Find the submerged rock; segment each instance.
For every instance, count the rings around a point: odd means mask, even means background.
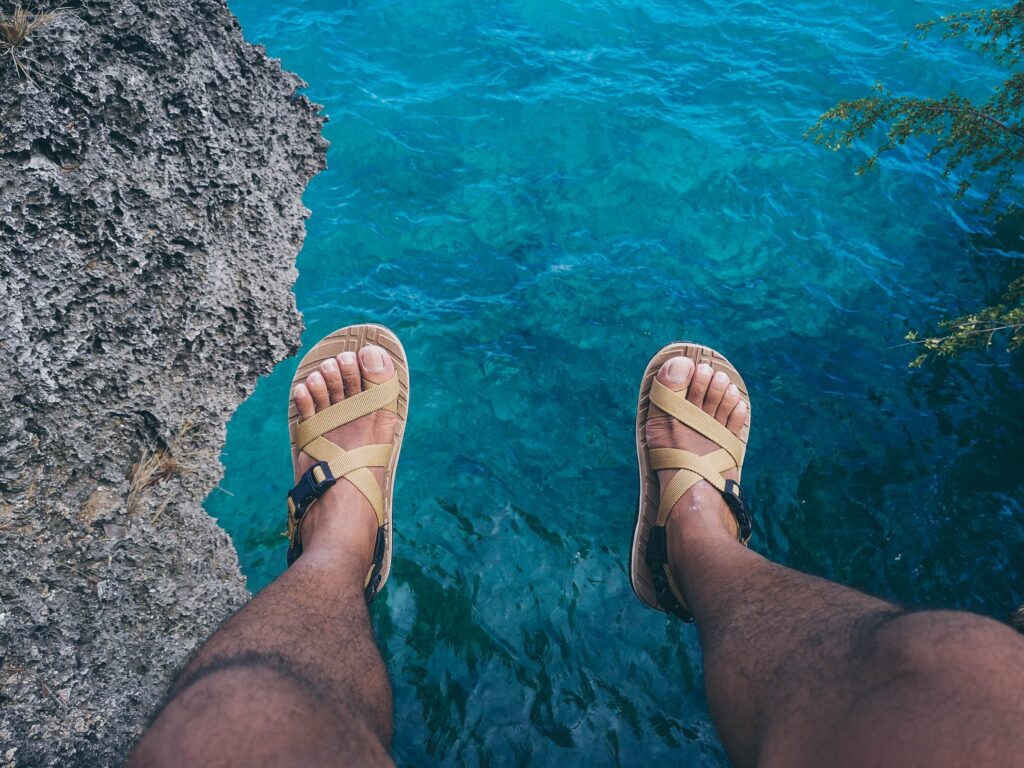
[[[201,500],[218,483],[225,422],[261,376],[297,348],[301,325],[291,290],[307,212],[299,200],[307,182],[325,163],[319,110],[296,92],[303,84],[245,40],[223,0],[86,0],[71,3],[0,58],[0,354],[3,364],[0,403],[0,765],[116,765],[140,734],[170,677],[197,645],[248,597],[229,538],[202,509]]]

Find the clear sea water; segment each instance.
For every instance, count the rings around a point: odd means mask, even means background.
[[[906,331],[978,305],[1019,265],[1020,226],[991,227],[949,196],[953,187],[915,144],[863,178],[853,174],[864,152],[827,152],[802,137],[817,115],[838,99],[863,94],[876,79],[906,93],[978,92],[990,73],[954,45],[903,45],[915,23],[961,6],[900,0],[632,0],[507,0],[232,0],[245,34],[309,82],[309,98],[326,106],[330,168],[311,182],[304,200],[312,212],[295,291],[306,322],[305,346],[341,325],[372,320],[395,328],[409,352],[413,379],[412,414],[397,485],[396,556],[392,578],[372,613],[395,690],[395,759],[405,766],[726,764],[701,692],[701,658],[695,630],[640,606],[625,574],[637,486],[632,429],[637,381],[650,355],[671,339],[697,339],[721,349],[740,368],[752,390],[755,417],[745,478],[757,518],[753,547],[776,560],[902,602],[970,609],[1004,619],[1024,598],[1024,364],[997,349],[918,372],[907,369]],[[294,358],[265,378],[230,423],[222,488],[206,504],[234,537],[251,589],[259,590],[285,568],[284,499],[291,471],[284,411]]]

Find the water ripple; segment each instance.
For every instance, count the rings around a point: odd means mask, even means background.
[[[395,328],[409,351],[414,381],[413,410],[398,485],[394,574],[373,615],[395,687],[397,761],[410,765],[549,765],[726,764],[700,692],[700,653],[694,632],[638,605],[625,574],[635,490],[632,426],[636,382],[649,356],[671,338],[698,338],[729,353],[751,385],[755,414],[746,482],[755,500],[755,547],[775,559],[895,599],[963,607],[1002,617],[1024,594],[1021,365],[997,354],[912,375],[901,342],[907,331],[972,306],[999,284],[996,264],[1018,258],[1010,240],[948,200],[952,186],[915,146],[886,158],[879,173],[853,175],[864,154],[832,154],[802,136],[821,110],[882,80],[898,91],[945,94],[955,76],[969,92],[989,75],[973,55],[934,41],[902,49],[915,23],[961,3],[740,0],[529,0],[481,4],[461,0],[238,0],[232,3],[246,34],[304,78],[328,114],[329,166],[308,188],[311,217],[295,292],[307,322],[306,345],[342,324],[373,320]],[[207,503],[234,537],[252,588],[263,586],[284,568],[282,499],[291,469],[283,409],[294,361],[285,361],[230,422],[224,489]]]

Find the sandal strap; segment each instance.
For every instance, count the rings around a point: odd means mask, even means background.
[[[684,450],[672,448],[651,448],[649,452],[651,466],[655,471],[665,469],[679,469],[661,494],[657,523],[664,526],[672,508],[685,493],[701,480],[706,480],[720,492],[725,492],[726,480],[721,473],[737,467],[732,457],[724,448],[703,456]]]
[[[394,444],[373,444],[347,450],[323,437],[328,432],[379,410],[396,412],[401,385],[396,375],[380,385],[363,380],[363,392],[333,405],[298,423],[294,429],[294,447],[317,461],[300,479],[288,495],[288,533],[289,539],[288,564],[292,565],[302,552],[300,521],[316,501],[339,480],[346,479],[367,499],[374,511],[378,524],[378,534],[373,561],[364,580],[368,602],[376,594],[386,550],[387,538],[382,490],[369,467],[387,467],[392,455]]]
[[[302,554],[301,531],[301,521],[311,507],[338,480],[331,474],[328,462],[318,462],[301,475],[295,486],[288,492],[287,499],[288,514],[287,519],[287,532],[289,543],[287,558],[288,567]]]
[[[288,509],[289,539],[294,538],[293,528],[297,529],[298,523],[315,501],[321,497],[326,491],[336,483],[336,479],[331,472],[327,462],[319,462],[302,474],[294,487],[289,491],[287,497]]]
[[[676,583],[668,563],[666,528],[662,524],[649,528],[645,557],[645,561],[650,569],[658,606],[687,623],[692,623],[695,619],[686,602],[679,587]]]
[[[738,468],[742,464],[745,448],[743,442],[713,417],[686,399],[686,390],[678,392],[671,390],[655,378],[650,393],[650,402],[685,425],[693,429],[729,453]]]
[[[344,478],[350,481],[370,503],[380,525],[384,520],[382,492],[375,478],[368,468],[387,466],[393,449],[391,444],[373,444],[350,450],[346,450],[324,438],[320,437],[307,445],[304,451],[319,462],[327,464],[333,476],[338,479]]]
[[[370,595],[371,585],[375,591],[374,577],[379,576],[385,551],[379,539],[386,534],[384,522],[382,492],[368,466],[387,466],[392,450],[391,444],[370,445],[347,451],[321,437],[322,443],[316,441],[310,445],[319,461],[302,475],[296,485],[288,494],[288,535],[289,539],[288,562],[289,567],[302,554],[301,531],[301,520],[317,500],[331,487],[343,478],[349,481],[367,498],[374,510],[378,525],[378,544],[375,550],[374,559],[366,578],[366,587]],[[323,458],[327,454],[331,459]]]
[[[396,411],[400,390],[400,385],[397,374],[386,382],[378,385],[363,381],[364,390],[358,394],[333,405],[300,422],[295,428],[294,441],[295,448],[300,451],[305,451],[308,444],[330,431],[381,409]]]
[[[340,479],[347,479],[366,497],[374,510],[379,526],[384,525],[382,492],[368,466],[387,466],[392,450],[391,444],[378,444],[365,446],[347,451],[325,439],[321,438],[310,444],[310,455],[319,461],[303,474],[295,486],[288,494],[288,538],[294,542],[297,538],[301,519],[321,496]]]
[[[647,544],[644,556],[651,573],[658,605],[668,612],[688,623],[694,622],[694,617],[687,604],[680,588],[676,582],[668,562],[667,537],[664,521],[659,519],[659,524],[651,527],[648,532]],[[738,484],[730,480],[726,480],[724,489],[719,489],[736,520],[739,528],[737,539],[745,545],[750,538],[752,525],[750,515],[741,497]]]

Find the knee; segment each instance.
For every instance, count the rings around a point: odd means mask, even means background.
[[[901,612],[881,618],[876,625],[865,631],[862,638],[853,646],[854,666],[865,673],[865,680],[890,680],[901,677],[920,677],[934,681],[962,679],[966,675],[976,681],[980,678],[1004,679],[1007,674],[1019,681],[1024,681],[1024,637],[1003,624],[987,618],[965,612],[947,611]]]
[[[179,691],[160,714],[140,742],[129,762],[129,766],[194,765],[337,765],[339,755],[348,755],[350,765],[391,765],[386,744],[369,724],[358,716],[339,718],[338,704],[311,694],[307,687],[269,667],[252,666],[229,666],[201,676]]]

